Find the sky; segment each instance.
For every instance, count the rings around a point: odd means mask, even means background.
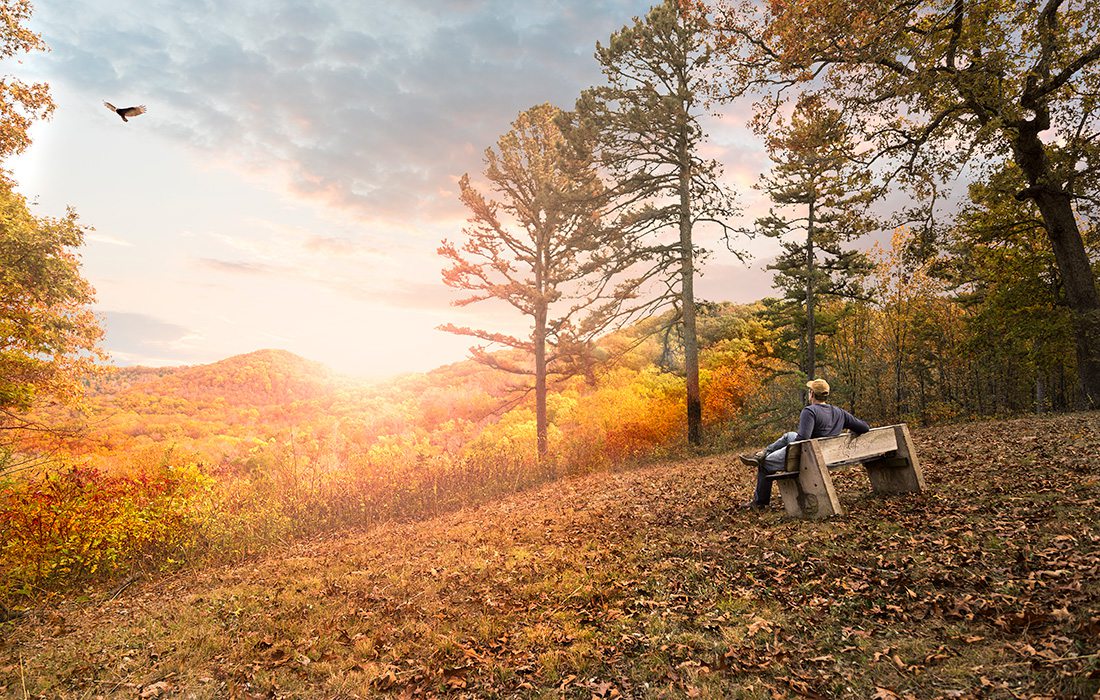
[[[201,364],[264,348],[286,349],[347,374],[371,378],[423,371],[465,358],[471,340],[436,329],[446,323],[523,334],[530,323],[502,304],[450,305],[460,294],[440,281],[444,262],[436,251],[442,239],[460,240],[466,216],[457,194],[460,176],[484,172],[484,154],[523,109],[546,101],[568,109],[582,90],[601,81],[594,45],[647,10],[652,2],[629,0],[399,0],[242,0],[232,3],[207,1],[39,0],[31,24],[51,49],[2,67],[5,74],[49,82],[57,108],[51,120],[32,127],[32,147],[6,164],[39,215],[58,216],[71,206],[89,230],[82,253],[84,275],[97,290],[96,307],[107,333],[103,346],[117,365]],[[706,155],[724,164],[727,182],[741,193],[745,226],[766,207],[751,186],[768,164],[763,145],[745,128],[746,106],[708,116]],[[763,268],[778,250],[774,241],[742,241],[755,258],[748,267],[725,249],[717,231],[703,229],[695,240],[712,251],[696,284],[697,298],[747,302],[770,294],[771,274]],[[105,100],[119,107],[144,104],[148,112],[125,123],[102,105]]]

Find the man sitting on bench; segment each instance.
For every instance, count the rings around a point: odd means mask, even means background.
[[[845,410],[827,403],[830,391],[829,384],[823,379],[815,379],[805,384],[809,390],[809,405],[801,410],[797,432],[788,432],[759,453],[739,455],[741,462],[757,469],[757,482],[753,499],[742,507],[761,510],[771,503],[772,482],[765,476],[784,470],[788,444],[795,441],[838,435],[846,429],[856,434],[867,433],[870,429],[868,424]]]

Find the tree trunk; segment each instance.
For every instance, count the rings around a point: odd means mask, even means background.
[[[814,242],[813,238],[814,228],[815,203],[812,199],[809,204],[806,242],[805,246],[806,254],[806,305],[807,335],[805,365],[807,379],[811,380],[815,378],[816,370],[816,364],[814,290]]]
[[[535,286],[539,297],[535,306],[533,340],[535,375],[536,429],[537,452],[538,462],[542,463],[548,451],[548,421],[546,404],[547,394],[547,381],[546,348],[548,306],[545,293],[545,277],[549,262],[545,260],[546,250],[542,234],[540,230],[535,269]]]
[[[922,366],[918,372],[919,411],[920,414],[923,420],[927,417],[927,401],[926,390],[927,382],[926,371]]]
[[[536,327],[534,333],[535,381],[537,449],[539,462],[543,460],[548,450],[548,422],[546,401],[547,397],[546,338],[546,309],[540,309],[536,316]]]
[[[983,397],[983,389],[981,377],[976,364],[972,364],[971,369],[972,389],[974,393],[975,401],[978,415],[984,415],[985,411]]]
[[[1070,198],[1065,195],[1058,196],[1040,195],[1036,200],[1043,217],[1053,248],[1071,312],[1075,335],[1078,372],[1084,407],[1091,409],[1100,408],[1100,298],[1097,293],[1096,284],[1071,206]]]
[[[1100,297],[1087,253],[1073,212],[1071,195],[1054,179],[1045,147],[1038,134],[1049,126],[1049,117],[1040,111],[1038,116],[1019,129],[1013,142],[1015,159],[1030,185],[1020,198],[1034,200],[1040,212],[1052,247],[1071,313],[1075,336],[1078,373],[1084,407],[1091,409],[1100,408]]]
[[[895,344],[894,372],[895,392],[895,404],[894,406],[895,418],[899,420],[902,413],[902,400],[903,396],[902,385],[902,346],[901,315],[899,310],[897,319],[895,319],[894,338]]]
[[[690,186],[691,182],[691,159],[688,150],[688,138],[686,125],[681,127],[680,139],[679,192],[680,196],[679,223],[681,263],[681,296],[685,365],[688,441],[694,446],[702,443],[702,419],[698,348],[696,328],[696,312],[693,291],[694,268],[693,263],[691,202]]]
[[[1065,367],[1064,363],[1059,363],[1058,379],[1059,397],[1059,408],[1064,409],[1068,407],[1070,403],[1070,399],[1068,395],[1066,377]]]

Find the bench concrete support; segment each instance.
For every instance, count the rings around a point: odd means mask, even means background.
[[[798,478],[780,479],[779,486],[785,510],[789,516],[819,519],[844,513],[833,485],[825,457],[820,444],[815,440],[789,446],[788,459],[797,458],[800,466]],[[798,450],[800,454],[796,457],[791,454],[791,450]]]
[[[922,468],[913,446],[908,427],[904,424],[893,426],[897,443],[896,452],[876,459],[871,459],[863,462],[874,492],[880,494],[894,494],[920,492],[925,486]]]

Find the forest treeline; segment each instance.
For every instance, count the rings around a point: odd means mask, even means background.
[[[766,300],[762,317],[780,339],[775,351],[786,372],[837,379],[852,406],[874,416],[928,415],[1100,405],[1100,300],[1096,286],[1095,186],[1098,165],[1094,111],[1100,49],[1094,34],[1100,15],[1092,7],[908,4],[856,8],[829,0],[757,4],[666,0],[595,47],[604,82],[581,93],[571,110],[540,104],[521,113],[486,155],[481,185],[463,175],[460,195],[469,212],[469,226],[438,250],[450,264],[443,281],[468,294],[459,305],[502,299],[531,321],[531,337],[517,338],[485,329],[443,327],[484,341],[471,352],[483,364],[527,377],[533,390],[539,455],[548,453],[547,378],[584,372],[596,359],[594,338],[625,320],[671,307],[668,324],[681,350],[687,441],[704,442],[695,278],[704,251],[698,247],[699,229],[716,226],[735,256],[746,237],[776,237],[783,251],[770,264],[780,297]],[[717,161],[704,157],[705,115],[716,105],[753,105],[752,127],[765,144],[772,166],[755,185],[771,202],[767,214],[747,223]],[[502,362],[492,347],[521,351],[526,362]],[[874,236],[891,244],[867,250]]]
[[[109,370],[97,365],[100,333],[78,257],[85,229],[73,211],[57,219],[36,216],[8,176],[0,184],[0,323],[4,345],[0,350],[0,598],[27,596],[67,583],[251,552],[294,535],[442,511],[560,476],[693,449],[720,450],[790,426],[807,377],[828,377],[836,402],[875,423],[928,421],[1096,406],[1100,399],[1100,302],[1096,288],[1096,95],[1100,94],[1100,6],[1087,3],[888,3],[859,8],[834,0],[759,4],[665,0],[595,47],[604,82],[582,92],[573,105],[530,107],[485,151],[485,171],[461,177],[457,195],[468,213],[468,225],[440,244],[444,282],[463,292],[460,305],[500,299],[530,321],[531,334],[517,338],[491,328],[443,327],[476,340],[471,360],[369,389],[348,384],[299,357],[268,351],[194,368]],[[782,251],[769,265],[777,294],[745,307],[696,298],[693,283],[708,253],[697,244],[702,229],[715,230],[739,257],[746,237],[775,237]],[[753,107],[752,126],[771,158],[757,185],[772,206],[749,222],[716,161],[705,157],[707,113],[738,105]],[[47,88],[4,78],[0,158],[26,149],[28,124],[52,110]],[[9,11],[4,55],[45,48],[24,26],[31,10],[26,0],[2,0]]]

